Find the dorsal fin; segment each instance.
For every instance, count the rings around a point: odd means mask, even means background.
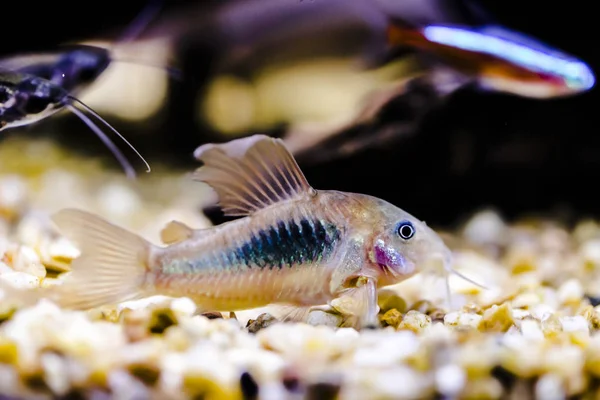
[[[219,202],[226,216],[245,216],[277,203],[297,199],[307,195],[312,196],[317,193],[309,184],[293,157],[280,139],[276,139],[263,135],[254,135],[249,137],[238,139],[222,144],[207,144],[200,147],[194,152],[194,156],[205,164],[194,172],[193,178],[209,185],[216,191],[219,197]]]
[[[188,226],[181,222],[174,220],[166,224],[166,226],[162,229],[160,233],[161,241],[165,244],[171,244],[182,241],[188,239],[193,236],[194,230]]]

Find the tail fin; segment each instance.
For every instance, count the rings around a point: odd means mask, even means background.
[[[148,270],[148,256],[152,245],[139,236],[112,224],[95,215],[77,209],[66,209],[58,212],[52,218],[62,233],[74,242],[79,247],[81,254],[72,264],[73,271],[63,284],[52,288],[48,297],[64,308],[88,309],[135,299],[145,296],[144,284]]]

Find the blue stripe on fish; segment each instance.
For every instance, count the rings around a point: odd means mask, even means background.
[[[279,221],[276,225],[255,232],[249,239],[232,248],[221,251],[217,250],[211,251],[198,258],[188,259],[183,258],[172,261],[163,267],[163,273],[170,274],[195,274],[201,271],[209,272],[224,269],[234,271],[241,268],[280,269],[285,267],[290,268],[296,265],[317,263],[327,259],[333,252],[340,237],[340,231],[334,224],[316,219],[303,218],[299,221]]]
[[[277,225],[258,231],[247,241],[231,251],[238,258],[244,257],[246,265],[250,267],[267,268],[271,269],[276,268],[292,267],[295,265],[319,262],[331,255],[340,236],[340,232],[334,224],[324,221],[308,219],[304,218],[298,222],[293,220],[289,221],[280,221]]]

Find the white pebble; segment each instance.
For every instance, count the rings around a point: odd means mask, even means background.
[[[191,316],[196,312],[197,308],[196,304],[189,298],[184,297],[174,299],[171,303],[171,309],[176,312],[185,315]]]
[[[42,264],[36,252],[32,249],[26,246],[19,246],[11,252],[12,258],[13,270],[20,272],[24,272],[33,275],[38,278],[44,278],[46,275],[46,269]]]
[[[0,278],[14,287],[19,288],[35,288],[40,286],[40,279],[37,277],[28,273],[22,272],[14,272],[10,273],[7,273],[0,275]]]
[[[112,214],[116,216],[129,216],[135,214],[139,208],[141,203],[141,200],[137,194],[130,188],[121,184],[113,183],[102,187],[97,197],[100,206],[104,211],[105,213]]]
[[[147,308],[151,305],[159,304],[167,302],[170,298],[165,296],[157,295],[158,296],[153,296],[136,300],[127,301],[119,304],[117,307],[117,312],[120,313],[126,309],[135,310]]]
[[[535,398],[538,400],[562,400],[567,398],[561,379],[557,376],[553,374],[546,374],[541,377],[537,380],[535,387]]]
[[[390,368],[381,370],[374,374],[371,380],[375,383],[373,386],[380,398],[411,399],[421,398],[423,395],[423,390],[427,387],[427,383],[423,376],[422,376],[415,371],[407,367],[403,367]]]
[[[514,320],[522,320],[530,316],[531,316],[530,312],[526,310],[520,309],[513,309],[512,312],[512,316]]]
[[[149,398],[149,392],[145,385],[140,381],[132,376],[128,372],[121,370],[115,370],[110,373],[108,378],[109,386],[111,390],[111,398],[118,400],[129,400]]]
[[[568,317],[569,316],[560,318],[561,323],[564,331],[567,332],[572,332],[576,331],[589,332],[589,328],[588,321],[582,316],[576,316]]]
[[[540,321],[544,321],[545,320],[549,317],[555,312],[553,308],[546,304],[538,304],[531,309],[531,315],[535,318]]]
[[[591,239],[582,244],[580,249],[580,253],[583,259],[589,261],[593,263],[600,267],[600,239]]]
[[[7,209],[15,209],[22,206],[25,202],[28,192],[27,186],[24,180],[20,177],[16,175],[4,175],[0,180],[0,206]]]
[[[520,329],[523,336],[528,339],[539,340],[544,340],[545,337],[543,332],[540,327],[538,322],[534,320],[523,320],[520,325]]]
[[[67,369],[65,365],[65,360],[57,354],[53,353],[44,353],[41,358],[41,365],[44,371],[45,381],[54,394],[61,396],[66,394],[68,392],[70,385]]]
[[[482,318],[482,316],[474,313],[456,312],[452,312],[444,315],[444,324],[452,326],[468,326],[476,329],[478,325]]]
[[[446,365],[436,370],[435,375],[435,379],[438,390],[441,394],[452,397],[457,396],[463,388],[466,382],[466,375],[464,370],[457,365]]]
[[[569,279],[561,285],[557,292],[558,294],[559,301],[563,303],[575,301],[579,301],[584,295],[584,291],[582,286],[579,280],[575,279]]]
[[[310,312],[306,320],[306,324],[317,326],[324,326],[337,327],[342,321],[342,315],[330,313],[318,310]]]
[[[77,258],[80,254],[79,249],[69,240],[65,237],[61,236],[51,242],[48,248],[48,255],[53,258],[60,258],[73,259]]]
[[[388,367],[395,364],[416,352],[419,346],[419,340],[413,332],[409,331],[402,331],[381,337],[383,335],[375,335],[379,339],[371,346],[363,346],[357,349],[352,360],[357,366],[373,368],[380,367]]]
[[[503,237],[506,230],[506,227],[504,222],[497,213],[491,210],[485,210],[474,215],[467,223],[464,228],[463,233],[466,239],[474,243],[496,243]]]

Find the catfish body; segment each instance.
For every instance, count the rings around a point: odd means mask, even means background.
[[[217,192],[220,204],[226,214],[240,218],[208,229],[196,230],[174,220],[160,233],[165,247],[155,246],[137,235],[84,211],[69,209],[58,212],[53,219],[63,233],[78,244],[82,255],[73,262],[73,271],[63,284],[44,293],[64,307],[85,309],[158,294],[175,297],[184,296],[193,299],[201,310],[232,311],[274,304],[308,307],[325,305],[340,296],[351,296],[357,305],[352,311],[366,324],[375,324],[377,320],[377,288],[404,280],[435,262],[449,269],[452,254],[436,233],[416,218],[388,202],[371,196],[335,191],[318,191],[311,187],[281,140],[257,135],[223,144],[201,146],[194,155],[205,164],[194,174],[194,179],[207,183]]]

